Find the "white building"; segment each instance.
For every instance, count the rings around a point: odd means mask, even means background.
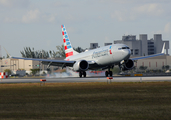
[[[27,72],[25,73],[30,73],[31,70],[29,69],[40,69],[42,71],[47,70],[47,65],[43,65],[42,63],[38,61],[28,60],[19,59],[15,59],[7,58],[9,59],[4,59],[0,60],[0,71],[2,71],[2,73],[5,69],[9,69],[15,73],[15,71],[22,69],[23,69]],[[58,67],[52,66],[50,68],[52,71],[56,68]],[[62,59],[64,58],[59,58]]]

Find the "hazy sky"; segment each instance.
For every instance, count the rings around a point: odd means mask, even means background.
[[[89,48],[91,42],[98,42],[100,46],[104,46],[104,42],[112,42],[112,44],[114,40],[121,40],[123,35],[136,35],[136,38],[139,39],[139,34],[148,34],[148,39],[153,38],[153,34],[162,34],[162,40],[171,40],[171,0],[0,0],[0,42],[2,54],[4,57],[6,54],[2,47],[3,46],[7,49],[10,54],[14,56],[21,56],[20,51],[25,47],[30,47],[36,50],[56,50],[56,45],[63,45],[61,30],[61,24],[65,24],[67,31],[73,47]],[[171,50],[169,50],[169,54],[171,54]]]

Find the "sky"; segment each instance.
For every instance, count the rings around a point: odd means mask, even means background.
[[[21,57],[20,51],[24,50],[24,47],[30,47],[35,49],[33,50],[47,50],[45,51],[53,50],[57,51],[56,46],[63,44],[61,28],[61,24],[64,24],[68,33],[72,46],[75,47],[89,48],[91,43],[99,43],[100,47],[104,46],[104,43],[113,43],[114,40],[121,40],[123,35],[136,35],[136,39],[139,39],[139,34],[148,34],[148,39],[153,38],[154,34],[162,34],[162,40],[171,40],[171,0],[0,0],[0,37],[1,55],[6,57],[6,53],[3,48],[4,46],[9,53],[13,56]],[[171,48],[168,53],[171,54]]]

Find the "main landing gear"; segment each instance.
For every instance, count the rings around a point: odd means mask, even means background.
[[[84,71],[79,71],[79,75],[80,79],[82,76],[85,77],[86,77],[86,72]]]
[[[108,71],[105,72],[105,76],[108,77],[108,74],[111,78],[113,75],[112,71],[110,71],[110,68],[109,66]]]

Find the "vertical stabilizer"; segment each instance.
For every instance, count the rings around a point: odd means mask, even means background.
[[[66,58],[74,55],[79,54],[78,52],[74,51],[68,36],[66,29],[64,25],[61,25],[63,38],[64,46]]]

